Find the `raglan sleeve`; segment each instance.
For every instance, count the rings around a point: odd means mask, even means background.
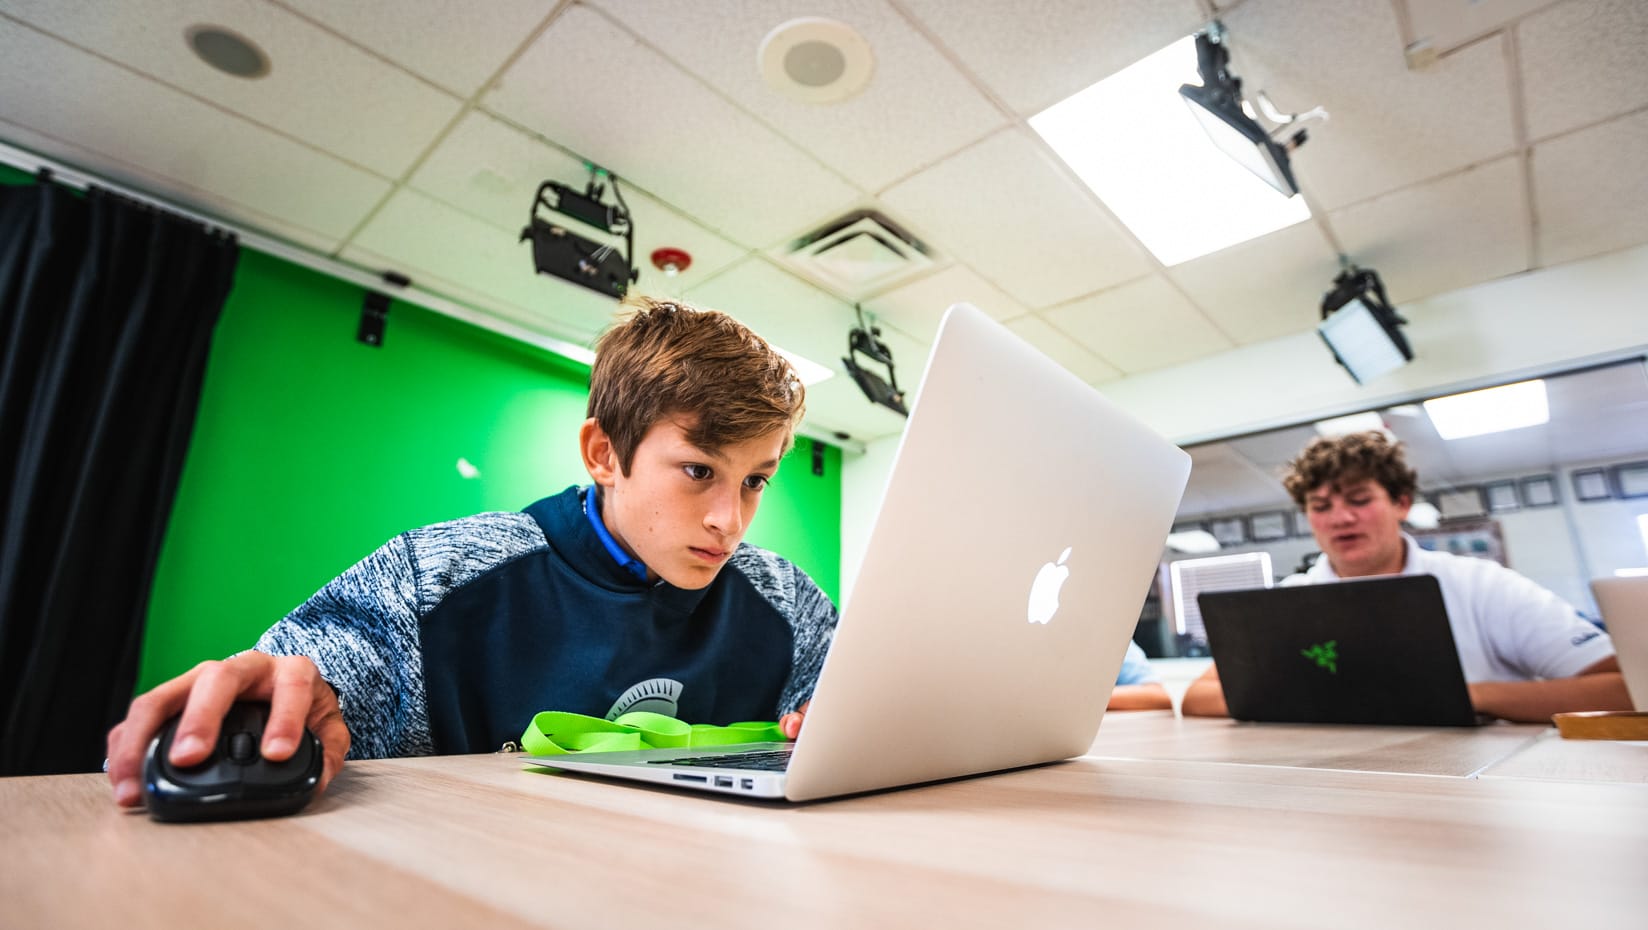
[[[1498,621],[1489,628],[1496,634],[1495,648],[1505,662],[1532,678],[1552,679],[1572,676],[1615,653],[1608,635],[1583,617],[1573,606],[1551,591],[1514,571],[1489,563],[1492,570],[1490,580],[1478,583],[1490,592],[1490,611]]]
[[[1127,649],[1116,681],[1116,685],[1129,685],[1160,684],[1160,678],[1151,666],[1145,653],[1137,643],[1130,641]]]
[[[793,711],[811,698],[836,628],[838,614],[835,605],[803,570],[786,562],[792,575],[789,587],[792,593],[789,618],[793,634],[793,650],[791,671],[781,696],[778,709],[779,716]]]
[[[344,572],[268,630],[256,644],[256,650],[273,655],[301,655],[309,657],[336,692],[352,739],[349,760],[430,754],[432,749],[425,696],[419,628],[417,578],[409,535],[402,534]]]

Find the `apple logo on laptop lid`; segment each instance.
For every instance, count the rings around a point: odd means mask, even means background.
[[[1064,564],[1070,555],[1073,548],[1066,546],[1056,562],[1045,563],[1038,572],[1031,586],[1028,603],[1028,621],[1034,624],[1048,624],[1059,607],[1059,592],[1069,575],[1069,569]]]

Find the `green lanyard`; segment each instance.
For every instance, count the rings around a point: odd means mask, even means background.
[[[624,714],[612,721],[570,712],[544,711],[534,716],[522,736],[521,748],[531,755],[542,756],[582,752],[596,752],[664,748],[693,748],[755,742],[782,742],[785,738],[777,722],[741,722],[723,726],[687,723],[676,718],[652,712],[636,711]]]

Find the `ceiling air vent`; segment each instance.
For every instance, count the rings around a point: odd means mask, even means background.
[[[855,300],[874,295],[923,275],[937,266],[929,248],[879,212],[860,209],[796,239],[778,250],[777,257],[797,273],[847,299]]]

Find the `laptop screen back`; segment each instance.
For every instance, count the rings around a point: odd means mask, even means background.
[[[1591,586],[1608,632],[1613,641],[1628,692],[1637,711],[1648,711],[1648,576],[1593,579]]]
[[[1433,576],[1413,575],[1242,591],[1207,592],[1200,596],[1202,616],[1231,716],[1253,721],[1418,725],[1475,725],[1476,720],[1437,580]]]

